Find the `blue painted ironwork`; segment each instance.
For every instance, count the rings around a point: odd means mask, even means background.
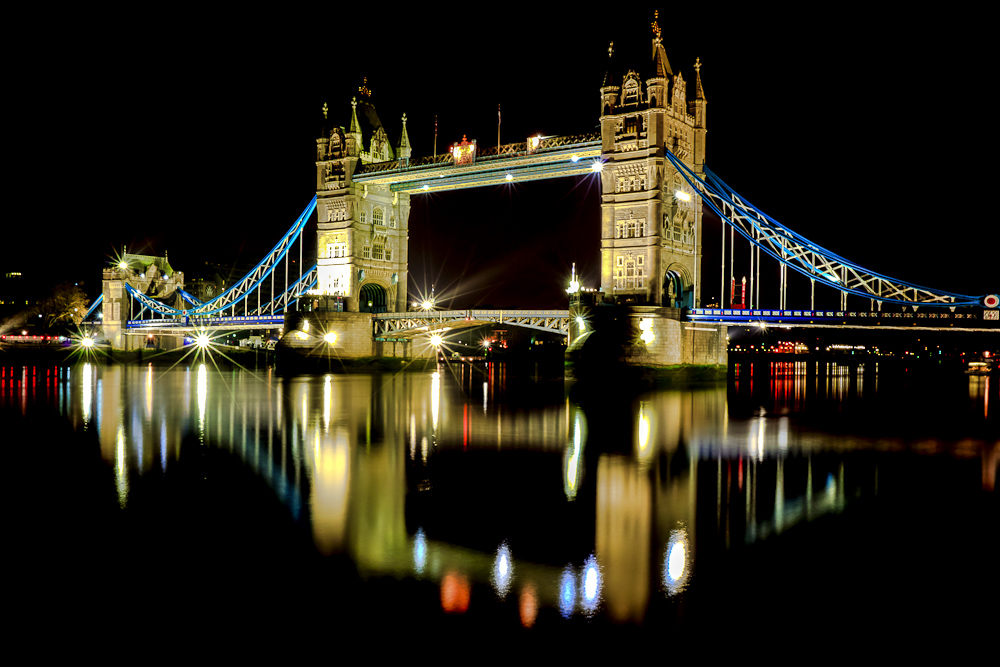
[[[821,247],[784,226],[751,204],[728,186],[706,167],[704,180],[669,151],[664,150],[668,159],[687,182],[721,218],[754,245],[783,264],[812,279],[845,293],[885,302],[906,305],[949,307],[981,305],[985,297],[958,294],[925,287],[872,272]]]

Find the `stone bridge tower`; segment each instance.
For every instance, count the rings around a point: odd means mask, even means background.
[[[645,80],[631,68],[619,81],[612,45],[609,49],[610,65],[601,89],[602,179],[602,291],[617,303],[679,307],[700,307],[702,215],[702,201],[665,157],[664,149],[669,150],[699,175],[703,174],[705,155],[705,100],[700,77],[700,62],[696,62],[694,94],[688,98],[687,83],[679,71],[675,74],[664,51],[659,26],[654,22],[653,57]]]
[[[355,312],[399,312],[407,310],[407,287],[409,194],[391,192],[388,186],[370,186],[352,182],[353,174],[365,165],[379,163],[408,163],[411,152],[404,113],[400,138],[394,149],[371,101],[371,92],[365,83],[351,103],[351,114],[347,129],[327,120],[329,109],[324,105],[324,130],[317,142],[317,205],[318,235],[317,244],[318,290],[326,295],[342,297],[345,310]]]

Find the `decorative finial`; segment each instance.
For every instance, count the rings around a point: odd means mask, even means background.
[[[402,122],[405,127],[407,119],[407,118],[405,113],[404,111],[402,118]]]
[[[651,25],[656,40],[659,41],[661,38],[661,30],[658,24],[658,10],[654,10],[654,20]]]
[[[364,77],[363,85],[359,88],[359,92],[363,95],[370,98],[372,94],[370,89],[367,86],[367,77]]]
[[[322,109],[322,111],[324,119],[327,119],[328,115],[328,106],[326,102],[324,102]]]
[[[696,57],[696,62],[694,66],[694,68],[699,75],[700,73],[701,64],[700,61],[700,57]]]
[[[351,106],[352,104],[352,110],[355,109],[356,109],[357,101],[356,95],[355,97],[352,97]]]
[[[613,56],[613,42],[614,41],[610,42],[608,49],[609,58]]]

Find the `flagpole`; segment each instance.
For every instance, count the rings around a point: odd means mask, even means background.
[[[498,102],[498,137],[497,142],[498,140],[498,148],[497,155],[499,158],[500,152],[500,125],[501,123],[500,106]]]
[[[435,156],[435,159],[437,154],[436,149],[438,130],[438,122],[437,115],[435,115],[435,119],[434,142],[434,158]]]

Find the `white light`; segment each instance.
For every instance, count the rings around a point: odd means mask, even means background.
[[[686,202],[691,200],[691,195],[688,193],[681,190],[675,190],[675,196],[676,198]]]
[[[431,345],[435,347],[439,347],[442,343],[443,339],[440,335],[435,334],[430,337],[430,341]]]
[[[508,546],[505,541],[498,548],[493,567],[491,579],[498,596],[502,599],[505,598],[509,590],[513,574],[513,565],[510,551]]]
[[[582,586],[582,596],[581,605],[586,613],[590,615],[594,613],[599,605],[601,594],[601,574],[599,566],[595,556],[591,555],[587,559],[584,564],[584,570]]]
[[[574,154],[571,158],[571,161],[575,163],[579,161],[579,156]]]
[[[331,331],[324,335],[324,341],[331,345],[335,344],[337,339],[337,334]]]
[[[428,300],[425,300],[420,304],[422,309],[427,310],[431,310],[433,307],[433,303]]]
[[[85,338],[81,340],[81,345],[86,348],[89,348],[94,346],[94,340],[90,338]]]
[[[583,327],[585,326],[585,320],[580,316],[579,315],[576,319],[578,326]]]
[[[200,334],[196,337],[195,342],[198,347],[203,349],[208,347],[210,343],[210,338],[205,334]]]
[[[580,288],[580,283],[576,280],[572,280],[566,292],[573,294],[579,292]]]
[[[603,169],[603,162],[597,161],[595,161],[592,166],[591,168],[593,172],[597,173],[602,171]]]
[[[508,173],[505,177],[505,180],[509,182],[513,180],[513,176],[512,175]]]
[[[429,186],[426,184],[424,184],[422,188],[425,191],[429,190]]]

